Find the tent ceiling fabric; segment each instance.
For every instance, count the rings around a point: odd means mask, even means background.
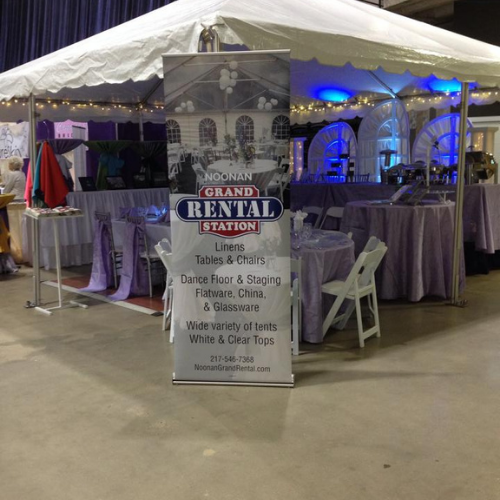
[[[418,77],[427,77],[432,74],[445,79],[456,78],[463,81],[475,81],[484,86],[500,86],[500,48],[474,40],[353,0],[290,0],[286,1],[260,0],[245,3],[238,0],[179,0],[164,7],[0,75],[0,101],[19,97],[26,97],[31,93],[41,98],[54,98],[70,100],[91,100],[103,102],[137,104],[150,94],[163,74],[162,54],[197,52],[200,32],[205,27],[215,26],[222,42],[229,45],[241,45],[251,50],[291,49],[292,62],[292,94],[296,103],[303,99],[313,100],[315,86],[329,83],[359,91],[387,94],[387,90],[364,70],[373,70],[384,83],[396,92],[409,92],[423,82]],[[151,103],[163,103],[163,89],[161,84],[147,100]]]

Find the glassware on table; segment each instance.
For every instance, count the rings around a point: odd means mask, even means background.
[[[304,223],[303,225],[302,232],[302,236],[304,240],[309,240],[312,236],[313,232],[313,228],[312,223]]]

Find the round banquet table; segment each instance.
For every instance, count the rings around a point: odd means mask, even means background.
[[[321,343],[323,339],[322,327],[324,316],[332,305],[334,297],[328,296],[322,297],[321,285],[332,280],[344,280],[348,275],[355,261],[354,242],[343,233],[335,231],[314,230],[311,239],[302,243],[300,248],[292,251],[292,258],[302,257],[301,280],[302,308],[302,340],[312,343]]]
[[[352,232],[357,252],[361,252],[370,236],[376,236],[387,244],[388,250],[379,268],[377,275],[377,287],[379,298],[388,299],[406,298],[410,301],[419,301],[425,296],[435,296],[449,299],[451,295],[453,240],[455,204],[426,203],[416,206],[380,204],[370,204],[368,201],[349,202],[345,207],[341,227],[342,232]],[[460,288],[465,284],[465,273],[462,252]]]
[[[264,190],[272,179],[277,168],[277,162],[270,160],[262,160],[256,159],[252,165],[247,168],[244,163],[236,163],[229,160],[220,160],[208,165],[208,172],[228,173],[232,173],[236,172],[241,173],[251,173],[252,177],[251,180],[245,181],[240,181],[237,183],[255,185],[260,191]],[[232,184],[236,181],[227,181],[227,183]]]

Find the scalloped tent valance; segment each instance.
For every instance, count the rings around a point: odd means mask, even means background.
[[[483,86],[500,86],[500,48],[409,19],[355,0],[290,0],[286,1],[262,0],[243,2],[236,0],[179,0],[164,7],[0,75],[0,101],[32,94],[44,99],[91,100],[117,104],[162,103],[162,53],[197,52],[200,33],[204,27],[215,26],[222,42],[228,45],[240,45],[252,50],[290,49],[292,58],[292,90],[295,102],[305,99],[311,100],[318,85],[333,78],[332,65],[339,69],[349,63],[350,71],[346,71],[347,87],[356,86],[351,73],[358,69],[375,71],[375,78],[368,77],[375,91],[387,95],[394,91],[380,75],[401,75],[401,90],[408,93],[410,84],[416,87],[431,74],[444,79],[456,78],[462,81],[474,81]]]

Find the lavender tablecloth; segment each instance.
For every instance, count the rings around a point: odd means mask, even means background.
[[[474,242],[476,250],[491,254],[500,249],[500,185],[488,184],[477,184],[473,185],[465,186],[464,193],[463,225],[464,241],[469,242]]]
[[[301,291],[302,295],[302,340],[313,343],[319,343],[323,342],[322,325],[324,316],[331,305],[332,297],[322,297],[321,287],[323,283],[337,279],[342,280],[347,277],[355,261],[353,241],[344,234],[336,231],[315,231],[313,236],[317,241],[313,240],[302,245],[300,249],[291,251],[294,258],[302,257]]]
[[[345,232],[352,232],[357,254],[361,251],[370,236],[376,236],[387,244],[388,251],[380,266],[377,278],[379,298],[384,299],[406,298],[411,301],[419,301],[425,296],[450,297],[451,293],[454,216],[455,203],[444,204],[430,203],[419,206],[393,205],[375,205],[364,202],[351,202],[346,205],[340,229]],[[461,272],[461,286],[465,284],[465,274],[462,253]]]

